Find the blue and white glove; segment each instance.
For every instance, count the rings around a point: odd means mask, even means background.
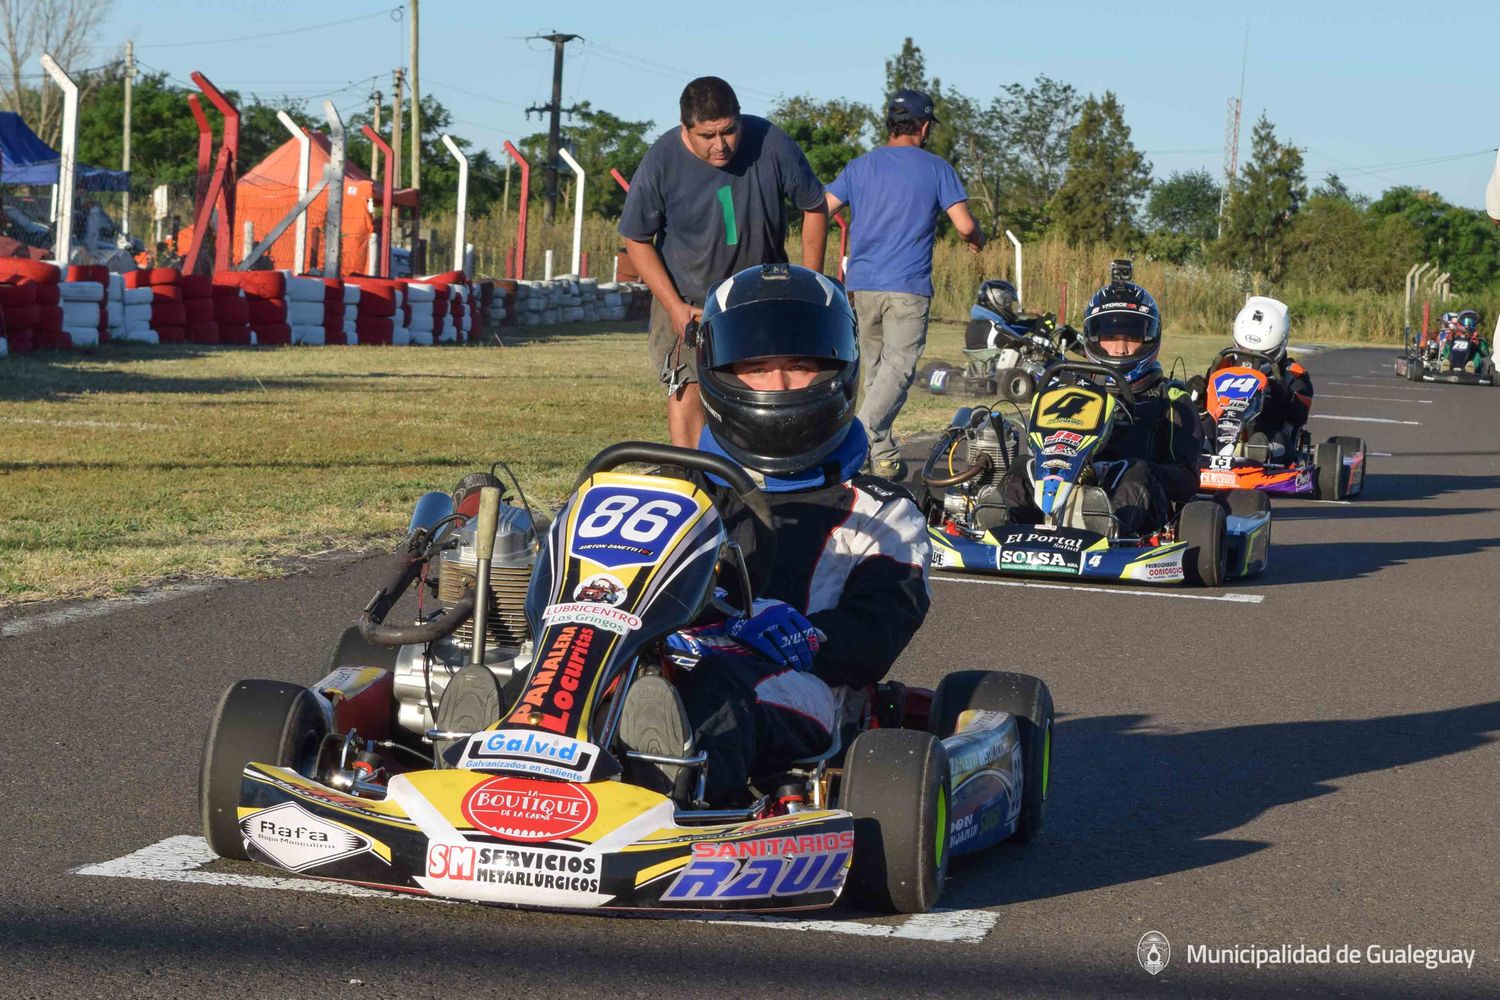
[[[679,631],[668,635],[663,643],[665,656],[680,670],[692,670],[702,659],[706,652],[704,643],[696,636],[688,632]]]
[[[734,618],[724,624],[724,633],[778,665],[801,671],[810,670],[824,635],[803,614],[784,602],[773,600],[755,600],[749,618]]]

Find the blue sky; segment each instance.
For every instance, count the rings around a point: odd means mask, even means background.
[[[1116,91],[1138,147],[1146,151],[1157,176],[1202,167],[1221,173],[1227,99],[1240,90],[1241,52],[1249,29],[1240,160],[1248,155],[1250,127],[1264,110],[1282,138],[1304,148],[1310,183],[1335,170],[1353,190],[1374,195],[1395,183],[1427,187],[1460,204],[1480,208],[1500,134],[1500,83],[1484,47],[1498,16],[1495,0],[1455,0],[1431,6],[1378,0],[1321,2],[1274,0],[1238,5],[1166,0],[887,3],[826,0],[809,7],[751,0],[723,3],[573,1],[551,14],[541,5],[421,0],[422,90],[440,98],[458,120],[453,131],[497,153],[501,142],[542,128],[524,109],[550,97],[551,45],[524,37],[556,30],[585,36],[568,47],[563,102],[586,101],[626,118],[672,122],[682,84],[710,72],[735,84],[746,112],[763,113],[779,93],[879,101],[884,82],[883,63],[910,34],[926,56],[928,72],[973,98],[987,101],[1004,85],[1046,74],[1088,92]],[[140,62],[183,79],[196,68],[220,86],[267,96],[286,92],[315,101],[328,93],[346,113],[365,106],[375,85],[390,95],[392,67],[406,64],[408,22],[388,15],[396,3],[193,0],[116,0],[92,57],[96,64],[134,37]]]

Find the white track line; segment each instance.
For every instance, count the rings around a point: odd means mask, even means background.
[[[202,871],[203,866],[219,859],[203,838],[179,834],[118,858],[73,869],[79,875],[193,883],[240,888],[282,890],[387,900],[450,903],[442,899],[303,878]],[[748,927],[823,932],[899,939],[972,944],[982,943],[998,921],[999,914],[986,910],[936,910],[927,914],[915,915],[898,924],[872,924],[849,919],[823,920],[756,914],[726,914],[722,915],[642,912],[624,915],[668,919],[707,924],[735,924]]]
[[[1439,390],[1434,386],[1424,385],[1420,386],[1403,384],[1403,380],[1392,379],[1381,383],[1378,387],[1391,390],[1408,391],[1435,392]],[[1321,384],[1369,389],[1377,387],[1364,382],[1348,382],[1331,380]]]
[[[1322,414],[1314,414],[1312,419],[1335,420],[1341,420],[1345,421],[1418,426],[1422,425],[1420,421],[1415,421],[1386,418]]]
[[[1389,453],[1374,451],[1368,451],[1366,454],[1371,457],[1393,457],[1393,453]]]
[[[1350,399],[1399,403],[1408,405],[1419,404],[1431,405],[1435,402],[1429,399],[1419,400],[1404,400],[1391,397],[1374,397],[1355,395],[1344,395],[1325,393],[1317,394],[1316,398],[1327,399]]]
[[[934,574],[930,578],[937,581],[1007,587],[1074,591],[1125,596],[1138,596],[1222,602],[1257,604],[1264,601],[1263,595],[1239,593],[1216,595],[1189,593],[1176,590],[1147,590],[1116,587],[1093,586],[940,575]]]
[[[1311,504],[1342,505],[1354,505],[1354,501],[1344,500],[1319,500],[1293,497],[1297,502]]]
[[[29,615],[6,622],[0,621],[0,638],[9,638],[110,614],[117,611],[149,605],[209,590],[210,584],[187,584],[170,589],[158,590],[131,596],[93,601],[56,610]]]

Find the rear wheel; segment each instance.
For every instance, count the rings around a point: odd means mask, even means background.
[[[1364,439],[1352,436],[1338,436],[1327,439],[1329,444],[1338,445],[1342,452],[1342,458],[1357,454],[1363,456],[1357,476],[1352,472],[1347,475],[1343,484],[1343,497],[1356,495],[1362,492],[1369,463],[1369,458]]]
[[[937,687],[931,709],[930,726],[940,739],[953,735],[957,730],[959,717],[966,711],[972,710],[1005,712],[1015,717],[1022,751],[1022,787],[1021,812],[1011,840],[1023,843],[1032,841],[1043,829],[1048,792],[1054,711],[1052,698],[1045,682],[1031,675],[1000,671],[962,671],[945,676]]]
[[[896,729],[876,729],[861,734],[850,747],[846,759],[838,806],[854,815],[854,855],[847,881],[852,899],[863,908],[902,913],[923,913],[935,906],[945,883],[948,859],[950,790],[948,756],[941,742],[930,733]]]
[[[1419,358],[1413,358],[1408,367],[1407,374],[1408,379],[1412,381],[1418,381],[1422,379],[1423,375],[1423,361]]]
[[[247,859],[237,815],[243,769],[249,761],[293,768],[306,777],[315,776],[322,743],[328,731],[324,716],[312,692],[296,684],[265,680],[245,680],[234,683],[221,698],[206,739],[199,784],[200,811],[205,839],[216,853],[226,858]]]
[[[1215,587],[1222,585],[1225,574],[1226,550],[1225,541],[1226,509],[1213,501],[1192,501],[1184,506],[1177,527],[1177,539],[1189,543],[1184,558],[1185,581],[1194,586]]]
[[[1345,476],[1343,462],[1343,449],[1333,441],[1315,446],[1314,461],[1317,468],[1315,484],[1315,498],[1321,500],[1342,500]]]
[[[1028,402],[1034,394],[1036,386],[1035,378],[1023,368],[1010,368],[997,373],[1001,398],[1019,403]]]
[[[1224,495],[1226,510],[1231,515],[1241,517],[1255,517],[1271,512],[1271,502],[1269,496],[1257,490],[1245,489],[1234,489]]]

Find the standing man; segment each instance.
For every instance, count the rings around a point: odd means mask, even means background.
[[[931,98],[916,90],[901,90],[892,95],[887,110],[888,143],[851,161],[828,188],[826,199],[830,214],[849,203],[855,226],[845,281],[859,322],[861,358],[865,367],[864,396],[858,416],[870,435],[872,472],[881,477],[899,480],[905,471],[891,432],[924,349],[932,293],[931,268],[938,218],[945,212],[972,253],[981,251],[986,239],[967,207],[967,194],[952,165],[924,149],[936,119]]]
[[[668,390],[668,428],[672,445],[696,448],[704,422],[693,350],[682,345],[686,326],[701,315],[708,288],[746,268],[765,263],[785,263],[786,202],[803,211],[802,265],[822,271],[828,224],[823,188],[796,142],[766,119],[741,114],[736,94],[724,80],[709,76],[690,81],[680,96],[681,123],[658,138],[633,175],[619,226],[631,264],[653,293],[649,338],[650,359]]]

